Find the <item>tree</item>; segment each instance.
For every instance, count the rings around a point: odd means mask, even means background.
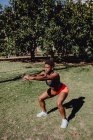
[[[53,59],[56,55],[59,59],[61,59],[65,56],[73,55],[76,56],[81,57],[81,54],[84,59],[85,55],[87,57],[93,56],[93,34],[92,30],[93,22],[93,5],[91,0],[85,3],[81,3],[80,1],[76,3],[73,3],[73,1],[66,1],[66,3],[60,2],[62,1],[58,1],[50,0],[52,1],[46,0],[36,0],[38,1],[32,0],[33,1],[26,0],[28,1],[22,0],[11,0],[10,2],[11,6],[9,7],[5,7],[5,9],[1,12],[0,17],[0,44],[1,42],[0,49],[3,54],[7,55],[11,54],[22,55],[29,54],[31,55],[31,59],[34,60],[35,58],[35,50],[39,45],[44,50],[46,54],[51,56]]]

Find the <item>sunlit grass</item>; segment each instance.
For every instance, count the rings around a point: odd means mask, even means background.
[[[0,83],[0,139],[3,140],[58,140],[75,140],[73,139],[82,140],[92,140],[93,138],[93,123],[92,125],[93,113],[92,109],[93,101],[93,68],[90,64],[89,66],[78,67],[56,70],[60,73],[61,79],[64,83],[66,83],[70,90],[69,96],[68,97],[64,103],[64,104],[70,102],[71,100],[76,102],[74,103],[76,103],[75,107],[68,106],[66,109],[67,117],[72,114],[71,113],[73,109],[75,113],[70,121],[68,126],[65,130],[60,128],[61,120],[60,114],[59,114],[58,110],[56,110],[52,112],[47,116],[49,117],[41,118],[36,118],[36,115],[40,110],[41,112],[38,101],[38,96],[48,88],[44,81],[31,81],[31,82],[19,80],[13,81],[4,82]],[[0,81],[4,80],[9,79],[18,75],[18,74],[29,73],[33,73],[42,70],[43,64],[39,63],[34,64],[30,63],[12,62],[1,62],[0,65]],[[57,106],[56,105],[57,96],[51,99],[47,100],[46,99],[46,103],[47,111],[49,111]],[[84,97],[84,99],[80,100],[79,101],[79,97]]]

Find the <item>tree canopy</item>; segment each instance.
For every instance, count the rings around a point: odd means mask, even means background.
[[[72,1],[66,1],[44,0],[36,0],[38,1],[33,0],[29,1],[30,0],[10,0],[10,6],[8,6],[3,9],[2,10],[2,6],[0,3],[0,55],[6,56],[7,57],[10,55],[15,55],[17,56],[22,55],[26,55],[30,54],[32,59],[36,58],[35,57],[35,51],[37,47],[41,47],[42,51],[44,51],[44,54],[49,55],[52,57],[56,57],[61,60],[63,56],[68,56],[70,55],[86,57],[92,57],[93,55],[93,4],[92,0],[86,1],[88,2],[83,3],[79,0],[76,4]]]

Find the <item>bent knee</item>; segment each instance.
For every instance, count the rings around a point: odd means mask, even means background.
[[[38,99],[40,101],[44,101],[46,99],[41,96],[39,96]]]
[[[38,100],[41,101],[42,101],[42,97],[40,96],[38,96]]]
[[[63,101],[57,101],[57,106],[60,110],[60,107],[62,109],[63,108],[64,110]]]
[[[57,106],[58,108],[62,108],[62,102],[57,102]]]

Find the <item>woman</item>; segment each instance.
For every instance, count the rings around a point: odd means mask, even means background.
[[[44,71],[39,74],[31,76],[28,75],[24,76],[24,80],[37,80],[46,81],[46,83],[49,87],[50,88],[38,97],[39,103],[42,110],[43,111],[39,113],[38,112],[37,117],[47,116],[48,115],[46,110],[45,101],[46,99],[51,98],[57,95],[58,95],[57,104],[57,106],[61,115],[62,119],[61,128],[66,128],[68,124],[68,122],[66,118],[66,115],[65,110],[63,106],[64,105],[62,105],[68,94],[69,90],[65,84],[64,84],[60,81],[60,77],[58,73],[56,72],[54,72],[54,62],[50,60],[48,60],[45,62],[45,66]]]

